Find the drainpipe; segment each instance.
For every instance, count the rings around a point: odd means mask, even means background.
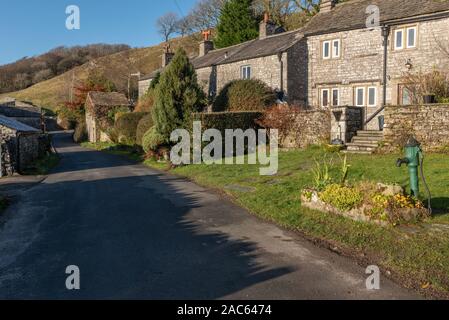
[[[366,129],[367,125],[374,119],[385,109],[387,102],[387,83],[388,79],[387,75],[388,59],[388,42],[390,31],[390,26],[386,25],[382,26],[382,31],[384,51],[383,60],[383,97],[382,106],[372,115],[366,120],[364,124],[364,128]]]
[[[282,100],[284,100],[284,95],[285,97],[284,90],[284,75],[283,68],[284,70],[283,56],[283,52],[279,52],[281,53],[278,53],[279,64],[280,72],[279,77],[280,75],[280,91],[282,95]]]
[[[390,26],[386,25],[382,27],[382,32],[383,38],[384,48],[383,75],[383,100],[382,107],[385,108],[387,99],[386,97],[387,93],[387,81],[388,81],[387,77],[388,57],[388,40],[390,32]]]

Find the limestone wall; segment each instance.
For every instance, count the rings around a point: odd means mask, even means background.
[[[331,116],[329,111],[325,110],[308,110],[296,113],[291,134],[281,142],[282,147],[287,148],[304,148],[310,145],[325,143],[330,142],[331,122]]]
[[[442,147],[449,146],[449,105],[445,104],[438,104],[436,105],[410,106],[391,106],[386,108],[385,113],[385,119],[384,140],[388,148],[398,148],[402,146],[410,135],[413,135],[418,141],[422,143],[422,147],[426,150],[437,150]]]

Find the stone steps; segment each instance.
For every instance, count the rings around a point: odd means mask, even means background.
[[[379,144],[383,139],[383,131],[379,131],[361,130],[363,131],[358,131],[356,136],[354,136],[351,142],[346,144],[347,148],[344,153],[367,154],[371,154],[375,152],[379,145]]]

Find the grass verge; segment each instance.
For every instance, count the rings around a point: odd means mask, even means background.
[[[44,175],[48,174],[51,169],[55,167],[59,162],[60,159],[58,155],[52,153],[48,155],[39,159],[35,162],[33,167],[28,169],[24,170],[24,174],[27,175]]]
[[[300,232],[304,236],[316,242],[324,245],[342,254],[354,257],[364,264],[375,264],[382,268],[386,274],[399,281],[407,287],[415,289],[427,296],[449,298],[449,185],[448,154],[430,154],[426,156],[425,170],[433,195],[434,216],[419,225],[405,225],[398,227],[381,227],[370,223],[356,222],[346,218],[307,209],[301,206],[300,193],[302,189],[312,185],[314,160],[332,156],[320,147],[312,147],[306,150],[296,150],[279,153],[279,170],[276,176],[259,176],[259,165],[195,165],[180,167],[170,170],[171,173],[188,178],[201,185],[221,190],[232,197],[236,202],[261,218],[275,223],[283,227]],[[349,182],[366,181],[393,183],[408,186],[408,172],[406,168],[399,169],[394,164],[399,155],[350,155],[348,159],[351,166],[349,174]],[[168,165],[146,159],[145,164],[157,169],[167,169]],[[420,198],[426,199],[424,192]]]

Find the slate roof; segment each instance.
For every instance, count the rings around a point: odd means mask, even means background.
[[[205,56],[193,58],[191,61],[195,68],[198,69],[245,60],[278,54],[285,51],[302,39],[302,35],[301,30],[294,30],[296,31],[287,32],[275,35],[269,36],[263,39],[255,39],[237,45],[210,51]],[[146,80],[154,78],[157,73],[163,70],[159,69],[146,76],[141,78],[141,80]]]
[[[277,54],[285,51],[297,43],[303,36],[300,29],[295,31],[287,32],[267,37],[263,39],[258,38],[232,47],[211,51],[206,56],[197,58],[192,61],[195,67],[195,68],[208,67],[206,66],[225,64]]]
[[[191,60],[196,69],[217,65],[224,64],[266,56],[273,55],[283,52],[295,44],[305,36],[316,34],[332,33],[347,30],[365,28],[367,16],[366,10],[369,5],[377,5],[380,10],[381,23],[384,23],[402,19],[449,11],[449,0],[351,0],[337,5],[329,12],[322,12],[313,17],[307,25],[301,29],[272,36],[262,39],[256,39],[241,44],[226,48],[214,50],[202,57],[197,57]],[[140,80],[152,79],[162,69],[160,69],[147,76]]]
[[[365,11],[369,5],[375,5],[379,7],[380,13],[381,24],[395,20],[410,18],[431,14],[442,12],[449,11],[449,0],[354,0],[338,4],[329,12],[318,13],[305,27],[303,31],[305,35],[330,33],[347,30],[357,29],[366,27],[366,20],[368,16]]]
[[[130,106],[130,104],[128,100],[124,94],[116,92],[95,92],[93,91],[88,93],[88,97],[94,106]]]
[[[38,133],[41,131],[16,120],[2,115],[0,115],[0,126],[4,126],[18,132],[34,133]]]

